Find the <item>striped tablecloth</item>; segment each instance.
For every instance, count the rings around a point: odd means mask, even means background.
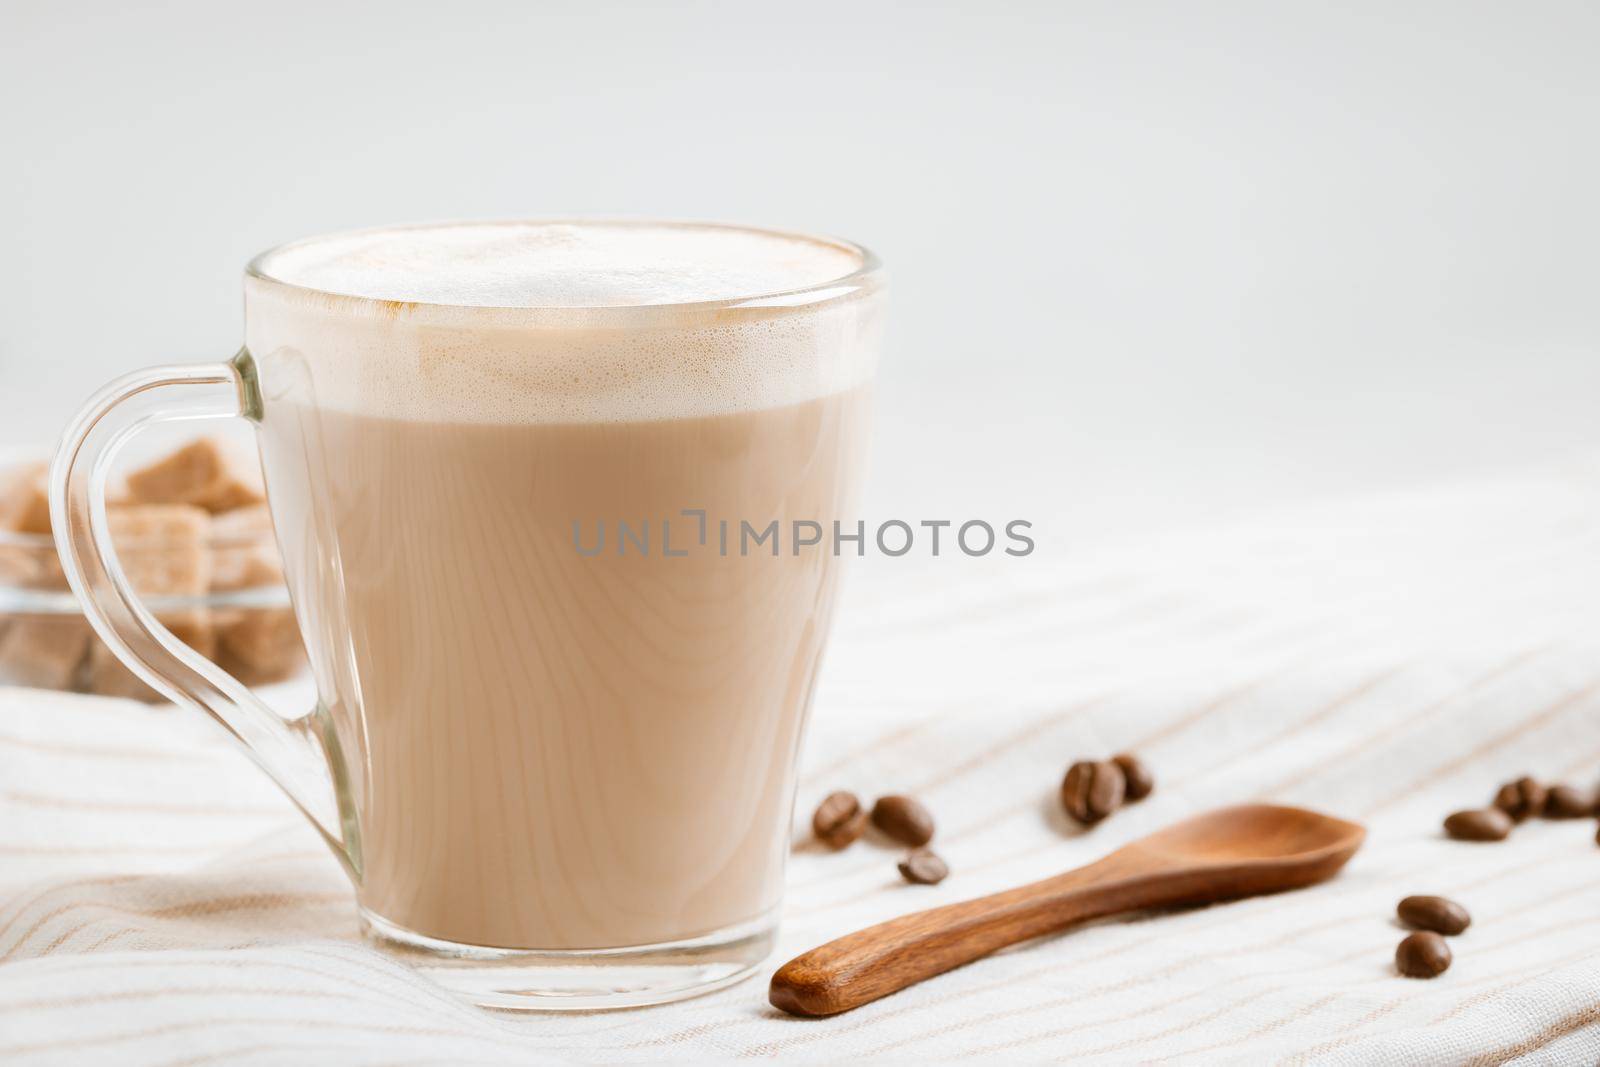
[[[1368,823],[1370,840],[1341,877],[1321,888],[1214,907],[1103,922],[980,962],[834,1020],[795,1020],[766,1007],[764,978],[677,1006],[590,1015],[514,1017],[475,1010],[355,941],[352,899],[335,865],[262,778],[196,715],[15,689],[0,695],[0,1064],[502,1064],[780,1059],[821,1063],[936,1060],[1229,1061],[1256,1063],[1594,1063],[1600,1056],[1600,853],[1592,820],[1529,823],[1502,845],[1445,841],[1438,824],[1448,810],[1485,802],[1498,781],[1525,772],[1589,784],[1600,772],[1600,468],[1583,463],[1493,481],[1337,503],[1108,548],[1072,550],[1048,535],[1026,560],[871,560],[854,576],[809,739],[796,831],[817,799],[833,788],[917,793],[934,809],[952,876],[938,888],[900,885],[891,853],[862,843],[838,856],[799,847],[790,870],[781,958],[867,923],[1061,871],[1191,812],[1253,797],[1311,806]],[[1055,788],[1069,759],[1122,750],[1141,752],[1159,776],[1155,795],[1083,834],[1059,815]],[[1395,901],[1424,891],[1460,899],[1475,915],[1447,975],[1426,983],[1394,975]]]

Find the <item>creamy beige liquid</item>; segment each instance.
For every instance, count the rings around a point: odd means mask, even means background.
[[[261,447],[272,514],[337,756],[362,905],[387,922],[433,938],[484,946],[571,950],[647,945],[704,935],[768,916],[780,900],[797,750],[828,628],[841,562],[826,544],[791,552],[792,523],[850,521],[881,318],[880,287],[849,279],[864,257],[838,242],[696,224],[515,222],[408,228],[316,239],[269,254],[246,281],[246,340],[259,378]],[[777,520],[783,551],[740,555],[740,521],[760,529]],[[618,549],[618,521],[650,527],[648,552]],[[706,544],[685,508],[707,512]],[[721,553],[718,520],[732,524],[728,556]],[[670,520],[673,553],[663,554],[661,521]]]
[[[506,425],[389,419],[304,408],[271,410],[260,435],[273,505],[299,604],[320,677],[331,680],[330,709],[344,746],[361,843],[361,904],[389,921],[430,936],[469,944],[564,949],[646,944],[694,936],[757,917],[779,902],[797,747],[830,618],[840,562],[826,546],[738,555],[738,520],[830,523],[849,512],[868,399],[860,390],[756,412],[652,421]],[[616,520],[650,521],[649,555],[617,551]],[[574,545],[574,519],[589,550],[603,521],[604,551],[587,558]],[[660,519],[672,516],[672,548],[689,556],[662,557]],[[698,545],[698,522],[682,508],[705,508],[711,524],[705,547]],[[733,520],[728,556],[718,554],[717,518]]]

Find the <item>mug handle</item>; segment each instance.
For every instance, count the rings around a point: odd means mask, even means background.
[[[113,460],[122,447],[140,431],[156,423],[241,417],[258,422],[262,404],[251,355],[243,349],[229,362],[151,367],[128,374],[108,384],[84,405],[65,432],[50,472],[49,501],[54,537],[65,575],[94,631],[131,671],[169,699],[207,714],[232,735],[314,825],[354,879],[360,862],[346,843],[358,840],[339,801],[336,776],[342,765],[332,727],[317,712],[285,720],[237,680],[179,640],[143,606],[119,562],[110,537],[105,488]]]

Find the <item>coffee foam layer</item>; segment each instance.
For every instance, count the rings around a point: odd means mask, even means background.
[[[691,224],[603,222],[507,222],[437,225],[340,234],[292,244],[268,254],[257,266],[263,274],[292,285],[360,298],[469,307],[624,307],[730,300],[811,287],[850,275],[862,265],[857,252],[825,241],[773,232]]]
[[[881,335],[882,292],[875,281],[848,285],[816,302],[749,308],[700,307],[514,308],[378,302],[246,278],[246,343],[259,368],[269,415],[273,404],[291,403],[390,418],[481,423],[632,421],[709,416],[768,409],[844,392],[871,380]],[[755,262],[758,248],[773,252],[804,244],[813,251],[821,244],[742,231],[725,232],[747,261],[720,260],[697,267],[695,295],[702,295],[711,275],[774,284],[805,283],[807,276],[776,260],[765,266]],[[469,261],[445,258],[427,283],[433,297],[449,292],[483,294],[486,275]],[[522,295],[595,293],[596,277],[575,269],[571,280],[544,273],[515,290]],[[654,296],[667,292],[657,258],[633,274]],[[369,240],[370,236],[317,240],[300,248]],[[273,277],[284,278],[278,258],[294,248],[262,261]],[[852,252],[849,264],[835,262],[820,274],[861,265]],[[633,233],[606,248],[639,247]],[[416,301],[420,283],[408,282],[402,294]],[[386,268],[371,277],[399,279]],[[621,272],[606,275],[610,293]],[[415,258],[405,277],[420,276]],[[296,270],[294,276],[307,284],[312,274]]]

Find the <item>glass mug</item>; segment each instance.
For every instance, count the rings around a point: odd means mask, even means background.
[[[97,633],[134,672],[172,700],[204,711],[233,735],[320,831],[354,884],[366,937],[482,1004],[522,1009],[598,1008],[664,1002],[721,987],[753,972],[773,945],[792,818],[797,753],[849,541],[886,285],[876,258],[855,244],[770,230],[642,220],[539,220],[393,228],[309,239],[259,255],[245,271],[245,347],[228,363],[148,368],[114,381],[87,404],[66,432],[51,474],[51,503],[64,570]],[[107,536],[107,471],[121,444],[149,423],[231,417],[253,423],[274,526],[319,699],[309,714],[287,720],[167,631],[136,598]]]

